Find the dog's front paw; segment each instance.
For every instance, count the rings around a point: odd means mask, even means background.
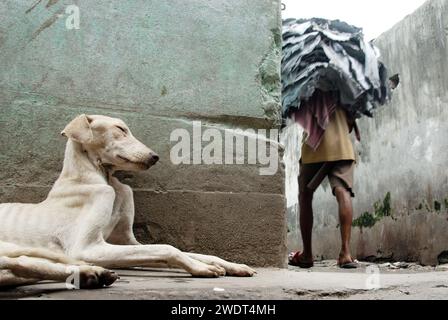
[[[195,267],[195,269],[191,272],[192,276],[196,277],[209,278],[216,278],[227,275],[226,274],[226,270],[222,267],[217,265],[211,265],[199,262]]]
[[[229,264],[225,266],[227,276],[240,277],[253,277],[257,272],[253,269],[246,265],[242,264],[228,263]]]
[[[80,289],[98,289],[111,286],[117,279],[119,279],[118,275],[114,272],[100,267],[86,266],[82,266],[80,269]]]

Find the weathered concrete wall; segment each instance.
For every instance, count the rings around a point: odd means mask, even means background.
[[[373,119],[363,119],[360,124],[364,141],[356,146],[361,159],[356,170],[356,183],[355,216],[360,217],[362,213],[365,221],[357,221],[363,228],[355,227],[353,238],[353,250],[359,258],[373,256],[379,258],[391,258],[399,260],[416,260],[426,264],[436,264],[438,255],[448,249],[448,64],[448,2],[444,0],[434,0],[428,2],[375,41],[382,53],[382,59],[390,69],[391,74],[400,73],[402,82],[395,93],[391,104],[381,109]],[[326,258],[336,258],[340,245],[336,202],[328,188],[324,192],[321,188],[315,200],[316,221],[315,240],[315,253]],[[391,197],[391,217],[388,209],[387,192]],[[368,227],[373,218],[379,218],[372,228]],[[381,201],[375,211],[374,205],[377,201]]]
[[[170,134],[173,129],[182,128],[192,131],[192,121],[200,119],[205,127],[226,128],[270,128],[275,126],[279,107],[280,21],[280,5],[278,0],[251,1],[187,0],[160,1],[152,0],[120,1],[6,0],[0,2],[0,155],[0,201],[38,201],[43,199],[61,169],[65,140],[58,134],[70,120],[79,113],[111,115],[124,119],[138,138],[147,144],[161,156],[161,163],[149,172],[125,177],[124,181],[135,188],[137,212],[136,231],[140,238],[147,242],[172,244],[184,250],[204,252],[255,265],[284,265],[286,238],[282,171],[272,178],[259,176],[258,166],[206,166],[172,165],[170,161]],[[80,9],[80,30],[66,29],[66,5],[76,4]]]

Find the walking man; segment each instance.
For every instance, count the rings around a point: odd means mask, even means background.
[[[299,188],[300,223],[303,245],[303,252],[292,253],[289,257],[290,265],[306,268],[314,267],[312,245],[313,213],[313,196],[316,190],[327,176],[338,204],[342,243],[338,263],[341,268],[350,269],[357,268],[357,264],[351,255],[350,248],[351,232],[353,216],[352,199],[355,195],[353,191],[353,179],[356,159],[353,145],[350,138],[350,134],[355,128],[356,136],[360,140],[359,132],[354,121],[341,106],[335,93],[316,90],[315,94],[307,101],[302,103],[301,107],[295,114],[296,121],[304,128],[306,133],[302,148],[302,157],[300,163]]]

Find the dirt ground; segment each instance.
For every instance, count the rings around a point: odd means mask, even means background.
[[[121,278],[110,288],[89,291],[81,290],[66,290],[65,285],[48,283],[0,292],[0,299],[44,299],[95,300],[99,299],[112,300],[118,299],[133,300],[146,299],[150,300],[161,299],[177,300],[184,299],[231,300],[235,299],[252,300],[304,300],[327,299],[365,299],[369,300],[384,299],[420,299],[443,300],[448,299],[448,266],[432,267],[423,267],[412,264],[379,265],[363,263],[360,269],[353,271],[345,271],[337,269],[335,260],[318,263],[312,270],[303,270],[295,268],[283,269],[260,269],[255,277],[249,278],[196,279],[181,271],[175,270],[117,270]]]

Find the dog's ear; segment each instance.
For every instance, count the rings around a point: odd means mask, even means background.
[[[90,125],[92,121],[87,115],[84,114],[77,117],[67,125],[65,129],[61,133],[61,135],[82,144],[91,144],[93,141],[93,133]]]

